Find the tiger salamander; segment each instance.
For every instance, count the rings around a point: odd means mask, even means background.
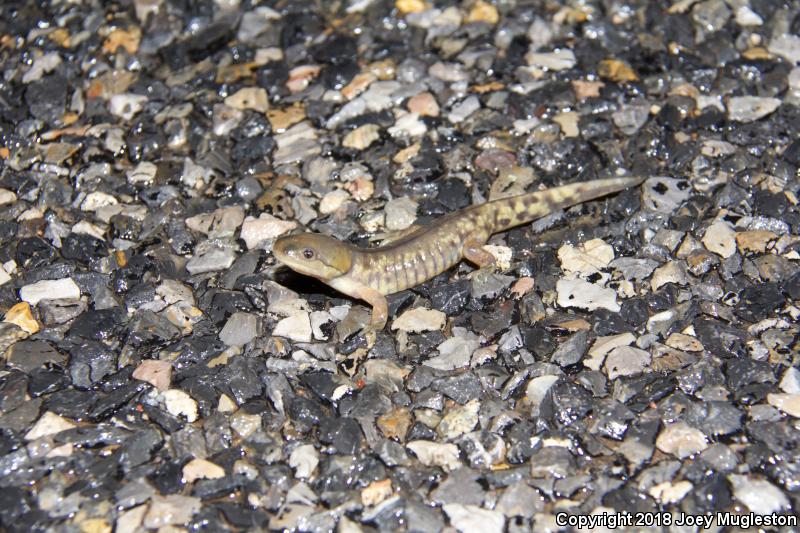
[[[427,226],[416,228],[397,240],[375,248],[361,248],[322,234],[304,233],[281,237],[274,242],[273,251],[276,259],[295,271],[316,278],[342,293],[364,301],[372,306],[372,318],[367,330],[372,332],[383,329],[388,319],[387,295],[421,284],[454,266],[463,258],[481,268],[492,267],[495,258],[482,247],[492,235],[531,222],[554,211],[614,193],[638,185],[642,179],[627,177],[597,180],[573,184],[496,200],[474,206],[440,217]]]

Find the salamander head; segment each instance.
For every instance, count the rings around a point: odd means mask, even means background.
[[[281,237],[273,244],[273,252],[277,260],[299,273],[314,277],[324,282],[346,274],[352,265],[352,251],[349,245],[325,235],[312,233],[305,233]]]

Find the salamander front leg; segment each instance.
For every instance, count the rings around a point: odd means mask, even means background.
[[[370,322],[362,331],[366,339],[368,349],[373,347],[377,338],[377,332],[383,330],[388,320],[388,303],[386,297],[377,291],[368,287],[363,285],[358,285],[355,289],[352,295],[368,303],[372,306],[372,314]]]

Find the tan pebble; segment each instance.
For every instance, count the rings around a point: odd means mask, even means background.
[[[736,242],[741,253],[753,252],[754,253],[765,253],[769,242],[777,238],[777,235],[767,230],[756,230],[752,231],[740,232],[736,234]]]
[[[533,289],[535,282],[534,278],[525,276],[519,279],[515,282],[511,288],[511,292],[515,297],[520,298],[522,297]]]
[[[373,196],[374,192],[374,185],[372,181],[364,178],[356,178],[356,179],[348,183],[345,188],[349,191],[351,195],[356,201],[361,202],[365,201]]]
[[[10,308],[6,314],[4,321],[16,325],[29,334],[36,334],[40,329],[39,324],[32,314],[30,304],[27,302],[20,302]]]
[[[392,484],[389,478],[381,480],[375,481],[371,483],[361,491],[361,499],[364,506],[373,506],[378,504],[387,499],[392,493]]]
[[[92,518],[80,522],[80,529],[82,533],[111,533],[112,529],[111,525],[103,518]]]
[[[246,87],[225,98],[224,103],[229,106],[241,110],[253,110],[264,114],[269,108],[268,96],[266,90],[260,87]]]
[[[376,124],[365,124],[349,132],[343,139],[342,144],[344,147],[362,150],[368,147],[380,138],[380,127]]]
[[[303,91],[310,85],[311,81],[315,79],[321,71],[321,67],[317,65],[302,65],[292,69],[289,74],[289,78],[285,86],[293,93],[297,93]]]
[[[142,35],[140,27],[133,26],[126,29],[118,28],[110,32],[103,44],[103,51],[112,54],[116,53],[119,47],[123,47],[128,54],[135,54],[138,50]]]
[[[393,162],[400,164],[404,163],[418,154],[421,148],[421,144],[418,142],[410,146],[399,151],[395,154],[393,158]]]
[[[694,337],[685,334],[674,332],[666,339],[666,344],[671,347],[680,350],[692,352],[701,352],[704,348],[701,342]]]
[[[341,207],[343,203],[349,199],[349,193],[346,191],[341,189],[337,189],[326,194],[321,200],[319,206],[319,212],[323,215],[328,215],[334,212]]]
[[[723,220],[718,220],[708,227],[701,241],[708,250],[724,258],[728,258],[735,254],[736,248],[735,233],[729,223]]]
[[[402,407],[398,407],[381,415],[376,422],[377,426],[386,438],[394,439],[403,442],[407,433],[412,423],[412,418],[408,408]]]
[[[185,465],[182,470],[183,478],[187,484],[193,482],[198,479],[218,479],[225,476],[225,470],[216,464],[204,459],[195,458]]]
[[[428,8],[427,4],[422,0],[397,0],[395,4],[396,9],[403,15],[411,13],[418,13],[423,11]]]
[[[378,79],[376,75],[371,72],[365,72],[358,74],[352,79],[350,83],[341,90],[342,95],[348,100],[351,100],[360,94],[369,87],[372,83]]]
[[[588,98],[600,97],[600,89],[606,85],[601,81],[572,80],[572,84],[573,90],[578,100],[584,100]]]
[[[768,403],[785,413],[796,418],[800,418],[800,394],[780,393],[771,393],[767,395]]]
[[[568,320],[564,322],[556,323],[554,325],[565,330],[569,332],[586,331],[591,330],[591,325],[585,320],[581,318],[576,319]]]
[[[390,59],[383,60],[371,63],[368,67],[368,71],[376,76],[380,80],[393,80],[396,76],[396,65],[394,61]]]
[[[635,71],[626,63],[622,61],[614,59],[608,59],[600,62],[598,69],[598,74],[602,77],[618,83],[629,82],[634,82],[639,80],[639,78]]]
[[[467,23],[478,22],[484,22],[493,25],[499,21],[499,14],[496,7],[493,4],[480,0],[474,4],[467,17],[466,21]]]
[[[229,413],[235,412],[238,408],[237,404],[228,396],[225,394],[221,394],[218,404],[218,412]]]
[[[168,391],[171,380],[172,364],[166,361],[156,360],[143,360],[134,371],[132,375],[133,378],[150,383],[160,391]]]
[[[552,120],[557,123],[560,127],[565,136],[571,138],[579,136],[580,132],[578,125],[579,116],[577,112],[572,111],[568,112],[564,112],[557,115]]]
[[[446,320],[446,315],[442,312],[437,310],[422,308],[414,308],[405,312],[396,319],[394,321],[391,326],[391,330],[399,330],[407,332],[416,333],[427,331],[435,331],[443,328]]]
[[[439,106],[434,96],[428,92],[424,92],[410,98],[407,104],[409,111],[419,114],[421,116],[428,116],[435,117],[439,116]]]

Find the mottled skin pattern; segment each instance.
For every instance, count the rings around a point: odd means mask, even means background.
[[[307,233],[282,237],[275,242],[273,252],[278,260],[297,272],[314,277],[345,294],[366,301],[374,308],[369,329],[373,331],[383,329],[388,319],[387,302],[385,296],[423,283],[455,265],[463,258],[483,269],[494,265],[494,257],[481,248],[491,235],[532,221],[555,211],[639,185],[641,178],[615,178],[574,184],[497,200],[464,209],[439,218],[428,226],[415,229],[398,240],[377,248],[362,249],[324,235]]]

